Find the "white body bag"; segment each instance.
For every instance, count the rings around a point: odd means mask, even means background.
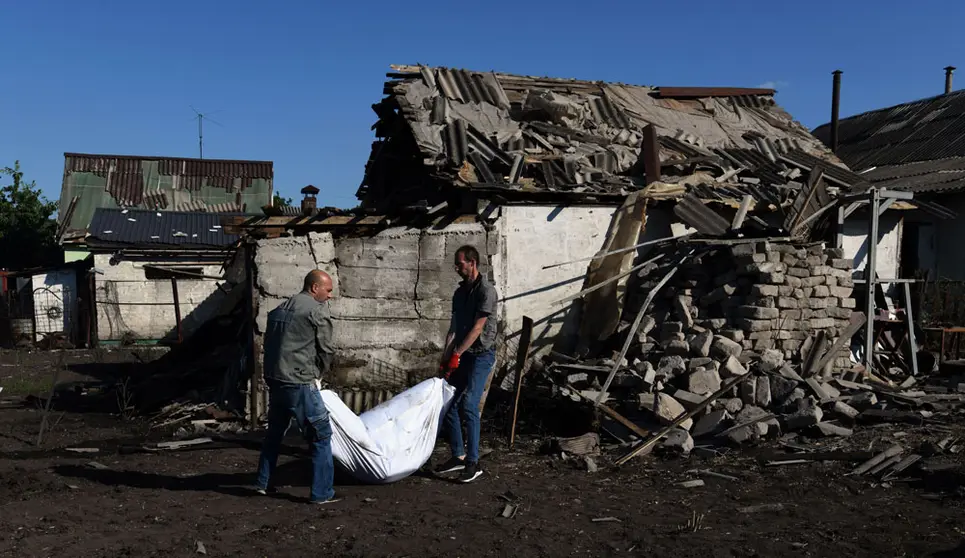
[[[343,403],[336,393],[329,390],[321,390],[323,401],[329,413],[332,432],[331,444],[334,460],[353,477],[362,482],[377,484],[397,481],[419,470],[430,458],[441,423],[454,395],[455,389],[441,378],[431,378],[420,383],[361,415],[357,415]]]

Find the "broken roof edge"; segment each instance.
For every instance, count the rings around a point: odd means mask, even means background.
[[[626,83],[618,81],[600,80],[587,80],[575,78],[562,78],[546,76],[539,76],[491,70],[484,71],[468,69],[460,69],[476,73],[491,73],[498,78],[517,79],[525,79],[563,84],[590,86],[610,85],[648,88],[652,90],[657,97],[668,98],[703,98],[745,96],[772,96],[778,91],[774,89],[718,86],[664,86]],[[404,74],[408,77],[416,78],[421,76],[423,69],[435,69],[454,70],[455,68],[440,66],[391,64],[390,68],[396,73],[387,75],[394,78],[396,74]]]
[[[839,124],[862,117],[869,116],[879,113],[885,113],[904,106],[920,103],[925,103],[944,98],[954,98],[965,94],[965,89],[960,90],[907,101],[884,107],[858,113],[845,117],[839,119]],[[818,134],[819,132],[825,134],[829,133],[831,122],[826,122],[810,130],[813,135],[824,141]]]

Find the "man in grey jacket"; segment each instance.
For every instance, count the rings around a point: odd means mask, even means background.
[[[313,270],[305,277],[303,290],[280,305],[269,313],[264,345],[264,372],[269,391],[268,429],[259,460],[256,488],[259,493],[264,494],[273,489],[271,481],[277,462],[281,443],[293,419],[309,444],[312,458],[312,482],[310,492],[310,503],[325,503],[334,501],[333,479],[334,473],[329,415],[316,384],[317,379],[329,372],[334,354],[333,341],[333,325],[327,302],[332,296],[333,285],[331,277],[322,270]]]

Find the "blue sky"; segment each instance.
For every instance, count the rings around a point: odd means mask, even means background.
[[[274,160],[276,192],[298,199],[298,189],[310,182],[321,188],[320,203],[351,208],[373,138],[371,105],[380,99],[384,74],[392,63],[424,64],[651,85],[746,86],[776,84],[778,102],[809,128],[828,121],[832,70],[843,69],[842,116],[942,93],[944,65],[961,65],[960,84],[965,85],[965,45],[960,38],[965,2],[836,1],[780,2],[693,0],[686,2],[536,0],[529,2],[357,2],[213,0],[150,2],[33,0],[29,2],[6,1],[0,11],[4,23],[0,62],[5,81],[0,89],[0,167],[19,159],[28,179],[35,179],[49,198],[58,199],[65,151],[196,157],[198,147],[193,105],[223,125],[205,125],[205,158]]]

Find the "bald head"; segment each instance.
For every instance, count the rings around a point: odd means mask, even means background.
[[[330,299],[332,295],[333,285],[331,276],[324,271],[318,269],[314,269],[305,276],[303,288],[306,293],[310,294],[313,298],[319,302],[324,302]]]

